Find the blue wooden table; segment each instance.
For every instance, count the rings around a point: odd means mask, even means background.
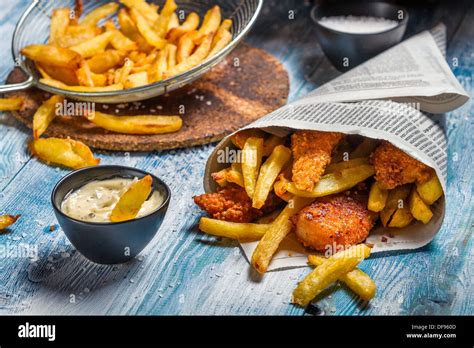
[[[96,152],[104,164],[124,164],[150,171],[164,179],[171,187],[173,195],[168,215],[157,236],[141,255],[127,265],[109,266],[93,264],[76,252],[61,230],[50,231],[50,226],[57,224],[50,203],[50,193],[55,183],[69,171],[48,166],[31,157],[25,147],[31,132],[6,113],[0,115],[0,212],[23,215],[10,232],[0,235],[1,245],[15,249],[25,245],[38,253],[38,259],[10,255],[0,261],[0,313],[7,314],[245,314],[302,315],[304,310],[288,303],[296,283],[310,270],[305,268],[269,273],[261,278],[251,270],[237,243],[227,240],[219,241],[198,232],[196,225],[201,213],[190,197],[203,192],[202,181],[205,161],[214,145],[179,150],[137,154]],[[474,161],[474,126],[472,113],[474,109],[472,100],[460,109],[438,117],[448,136],[449,152],[449,169],[446,217],[442,228],[432,243],[418,251],[383,257],[374,257],[364,262],[362,267],[378,284],[377,296],[369,305],[359,300],[343,288],[332,287],[318,305],[327,315],[422,314],[473,314],[474,303],[472,283],[474,262],[472,238],[473,222],[473,206],[472,165]],[[282,61],[289,73],[291,83],[290,102],[339,74],[324,57],[316,41],[309,16],[310,3],[301,1],[270,1],[266,0],[262,15],[247,41],[270,52]],[[432,9],[409,7],[411,17],[407,36],[428,28],[441,19],[448,25],[448,61],[458,63],[452,70],[471,97],[473,92],[472,77],[474,70],[474,5],[466,2],[457,6],[445,4]],[[0,12],[0,72],[3,81],[12,67],[9,47],[14,26],[29,1],[3,0]]]

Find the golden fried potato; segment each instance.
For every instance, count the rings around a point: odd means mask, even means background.
[[[251,137],[246,140],[244,147],[242,151],[241,159],[242,163],[241,163],[245,189],[249,197],[252,198],[254,193],[259,171],[261,164],[263,152],[263,138],[257,138]]]
[[[200,36],[205,36],[214,33],[216,33],[221,23],[221,12],[219,6],[216,5],[206,12],[206,13],[201,26],[198,31],[198,32]]]
[[[279,145],[274,148],[272,153],[265,162],[261,165],[252,199],[252,207],[259,209],[264,205],[277,177],[291,157],[291,150],[283,145]]]
[[[355,293],[361,298],[366,301],[370,300],[375,296],[376,290],[376,286],[373,280],[365,273],[356,267],[355,269],[347,273],[338,279],[343,282]],[[316,266],[320,266],[327,261],[327,258],[317,255],[308,255],[308,261],[309,263]]]
[[[33,117],[33,131],[34,139],[39,139],[44,132],[52,121],[53,121],[56,116],[56,111],[57,105],[64,101],[64,97],[56,95],[54,95],[46,101],[38,108]]]
[[[100,160],[95,158],[94,157],[91,151],[86,145],[81,142],[70,139],[50,138],[38,138],[40,139],[33,140],[29,143],[29,147],[32,154],[47,163],[52,163],[76,169],[97,165],[99,164]]]
[[[433,214],[429,207],[423,200],[418,193],[416,189],[413,189],[409,201],[409,208],[411,213],[415,219],[421,221],[425,224],[429,222],[433,216]]]
[[[137,215],[140,209],[143,204],[148,198],[152,190],[152,186],[153,180],[150,175],[146,175],[146,176],[139,180],[131,184],[127,191],[122,195],[117,203],[113,209],[110,217],[110,221],[114,222],[118,222],[130,220],[134,219]]]
[[[110,42],[112,46],[115,49],[123,51],[133,51],[138,50],[139,46],[138,44],[130,39],[126,36],[120,31],[119,30],[115,30],[113,31],[114,35]]]
[[[121,30],[124,34],[133,41],[137,43],[140,51],[150,53],[154,48],[152,45],[148,44],[147,40],[141,35],[135,23],[129,15],[125,9],[120,9],[118,17]]]
[[[438,178],[434,170],[431,174],[429,179],[425,182],[421,184],[416,183],[416,189],[420,196],[426,204],[430,205],[437,201],[443,194],[443,190]]]
[[[95,86],[94,81],[92,77],[92,73],[88,64],[86,60],[82,60],[81,67],[76,71],[76,75],[80,86],[93,87]]]
[[[144,72],[141,72],[128,75],[125,85],[126,88],[134,88],[143,86],[148,84],[149,82],[149,78],[148,74],[145,70]]]
[[[199,25],[200,19],[198,14],[194,12],[191,12],[186,18],[186,20],[179,26],[172,29],[167,33],[166,38],[169,42],[175,42],[181,37],[185,34],[189,32],[197,29]]]
[[[240,131],[232,136],[231,139],[232,143],[238,148],[242,150],[248,138],[253,137],[265,139],[267,135],[265,132],[258,129],[245,129],[247,130]],[[269,155],[271,154],[271,150],[268,154]],[[265,144],[264,142],[264,146],[265,148]]]
[[[211,57],[222,50],[225,46],[232,41],[232,36],[231,32],[227,30],[223,30],[219,29],[218,33],[215,35],[211,50],[208,56]]]
[[[96,55],[91,58],[87,60],[91,70],[94,73],[101,74],[105,73],[109,70],[118,66],[123,65],[126,57],[126,53],[122,51],[109,49]]]
[[[153,28],[148,22],[144,16],[142,16],[140,12],[134,8],[130,8],[130,15],[134,22],[140,34],[144,37],[148,44],[159,49],[161,49],[166,45],[167,41],[156,32]]]
[[[319,181],[315,185],[313,190],[309,192],[308,191],[298,190],[292,182],[287,186],[287,190],[296,196],[307,197],[321,197],[345,191],[355,186],[359,183],[374,175],[375,171],[373,165],[361,165],[348,168],[335,173],[323,175]]]
[[[15,98],[0,98],[0,111],[11,111],[20,110],[22,107],[24,102],[23,98],[17,97]]]
[[[15,215],[17,216],[9,215],[2,215],[4,216],[0,216],[0,230],[3,230],[15,223],[20,217],[22,215]]]
[[[82,59],[81,55],[74,51],[70,49],[52,46],[50,45],[31,45],[22,49],[21,52],[24,56],[36,62],[43,63],[47,65],[51,65],[55,66],[66,67],[72,69],[79,69]]]
[[[81,92],[105,92],[112,91],[123,90],[124,88],[123,84],[119,83],[120,84],[114,84],[102,87],[98,87],[76,86],[70,86],[63,83],[59,81],[52,79],[44,79],[44,78],[39,80],[39,82],[50,86],[66,90]]]
[[[68,85],[79,85],[79,81],[76,72],[76,70],[65,67],[56,66],[52,66],[44,64],[37,63],[37,67],[43,77],[49,79],[54,79],[62,82]]]
[[[182,127],[182,119],[178,116],[162,116],[150,115],[128,116],[120,116],[110,115],[96,111],[96,112],[86,115],[87,119],[100,127],[114,132],[126,134],[156,134],[169,133],[177,131]]]
[[[59,41],[61,37],[65,36],[68,27],[70,23],[70,14],[71,10],[68,8],[59,8],[54,10],[51,18],[50,31],[49,44],[54,45],[58,45]]]
[[[276,146],[285,144],[285,138],[274,135],[270,135],[267,139],[266,137],[264,141],[263,152],[263,156],[266,157],[270,156]]]
[[[234,239],[244,242],[257,241],[263,236],[270,226],[266,224],[246,223],[238,223],[202,217],[199,223],[199,228],[201,231],[214,236],[223,237]]]
[[[69,49],[78,53],[84,58],[89,58],[94,56],[105,51],[106,48],[114,37],[116,33],[109,31],[106,32],[86,41],[82,42],[78,45],[72,46]]]
[[[173,67],[167,70],[165,74],[164,73],[164,78],[172,77],[185,72],[195,67],[201,63],[208,55],[211,47],[212,39],[212,33],[207,35],[202,42],[193,53],[188,57]]]
[[[316,268],[299,283],[293,294],[293,302],[301,306],[305,306],[320,293],[326,288],[337,280],[356,268],[356,267],[362,260],[370,255],[370,248],[363,244],[360,244],[335,254],[326,260],[326,261]]]
[[[331,173],[340,172],[341,170],[361,165],[368,165],[369,163],[369,158],[367,157],[360,157],[362,158],[357,158],[345,161],[343,161],[336,163],[332,163],[327,166],[324,173],[327,174]]]
[[[253,253],[251,260],[253,266],[259,273],[265,273],[270,263],[272,258],[282,241],[292,229],[293,225],[289,218],[299,211],[304,207],[310,204],[314,199],[310,198],[294,197],[286,206],[275,220],[270,226],[260,241]]]
[[[413,215],[411,213],[409,208],[408,207],[404,207],[402,208],[398,208],[393,214],[388,225],[388,227],[398,228],[402,228],[405,227],[411,223],[413,219]]]
[[[369,194],[368,205],[368,209],[374,212],[379,212],[383,210],[386,204],[389,192],[388,190],[381,189],[377,181],[374,181],[374,182],[371,187]]]
[[[134,8],[135,9],[139,11],[141,15],[145,17],[151,27],[152,26],[159,20],[159,15],[157,11],[157,9],[153,8],[153,4],[149,4],[144,0],[120,0],[121,3],[130,9]]]
[[[81,25],[88,26],[96,26],[99,21],[116,13],[119,7],[118,3],[110,2],[108,3],[95,9],[86,15],[80,23]]]
[[[174,0],[166,0],[166,1],[161,12],[158,20],[153,26],[153,28],[158,35],[160,37],[164,39],[165,38],[169,28],[170,22],[173,17],[174,12],[177,8],[177,6]]]
[[[380,218],[383,226],[387,226],[392,216],[398,208],[403,208],[405,203],[404,203],[406,199],[410,193],[411,189],[411,185],[405,184],[406,185],[399,186],[389,192],[388,197],[386,201],[385,207],[383,209],[380,213]]]

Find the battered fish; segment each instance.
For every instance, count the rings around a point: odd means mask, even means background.
[[[375,178],[382,189],[391,189],[404,184],[417,182],[418,183],[422,183],[428,180],[430,176],[431,170],[428,166],[413,158],[408,155],[388,142],[384,141],[381,145],[379,145],[372,155],[372,159],[375,170]]]
[[[244,188],[232,185],[221,188],[217,193],[204,194],[193,197],[194,201],[199,207],[207,212],[211,217],[216,219],[234,222],[250,222],[262,216],[275,210],[283,201],[272,192],[269,194],[264,206],[260,209],[256,209],[252,207],[252,201],[248,196]]]
[[[307,191],[312,191],[315,184],[319,181],[321,176],[324,172],[326,167],[331,161],[331,155],[333,150],[336,146],[343,138],[343,134],[334,132],[306,131],[296,131],[291,137],[291,144],[294,160],[292,172],[292,179],[297,189]]]
[[[355,245],[364,241],[373,227],[375,223],[377,215],[371,212],[366,208],[367,204],[365,197],[360,197],[357,195],[349,195],[344,193],[320,198],[307,207],[303,209],[291,218],[294,225],[297,238],[305,246],[320,252],[325,252],[343,246]]]

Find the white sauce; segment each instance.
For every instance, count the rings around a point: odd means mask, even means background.
[[[120,198],[128,189],[130,185],[138,180],[137,178],[132,179],[126,178],[114,178],[112,179],[92,181],[78,189],[68,193],[61,204],[61,210],[67,215],[78,220],[93,222],[110,222],[109,217],[113,209]],[[137,218],[147,215],[156,210],[163,202],[164,198],[158,191],[154,191],[141,207],[137,216]]]
[[[382,32],[393,28],[399,25],[397,21],[388,19],[381,17],[355,16],[349,15],[351,16],[336,16],[324,17],[319,20],[318,23],[323,26],[330,29],[342,32],[360,34],[369,34]]]

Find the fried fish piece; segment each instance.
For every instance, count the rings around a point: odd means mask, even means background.
[[[413,158],[401,150],[386,141],[377,147],[371,158],[375,168],[375,178],[379,185],[383,189],[391,189],[404,184],[416,182],[420,184],[425,182],[429,179],[431,171],[428,166]]]
[[[331,161],[331,155],[334,148],[343,138],[343,134],[335,132],[307,131],[296,131],[291,137],[291,144],[294,160],[292,172],[292,179],[297,189],[307,191],[312,191],[316,183],[318,182],[326,167]]]
[[[366,239],[376,220],[376,214],[369,211],[366,207],[367,205],[366,196],[352,193],[349,195],[345,193],[320,198],[291,218],[294,225],[297,238],[306,246],[320,252],[325,252],[329,250],[338,250],[342,245],[344,247],[357,244],[362,242]]]
[[[260,209],[256,209],[252,207],[252,201],[247,194],[243,187],[230,185],[219,190],[215,193],[205,194],[193,197],[194,201],[200,208],[204,210],[213,218],[233,222],[250,222],[258,218],[275,210],[280,204],[282,200],[276,196],[273,192],[269,194],[264,206]]]

